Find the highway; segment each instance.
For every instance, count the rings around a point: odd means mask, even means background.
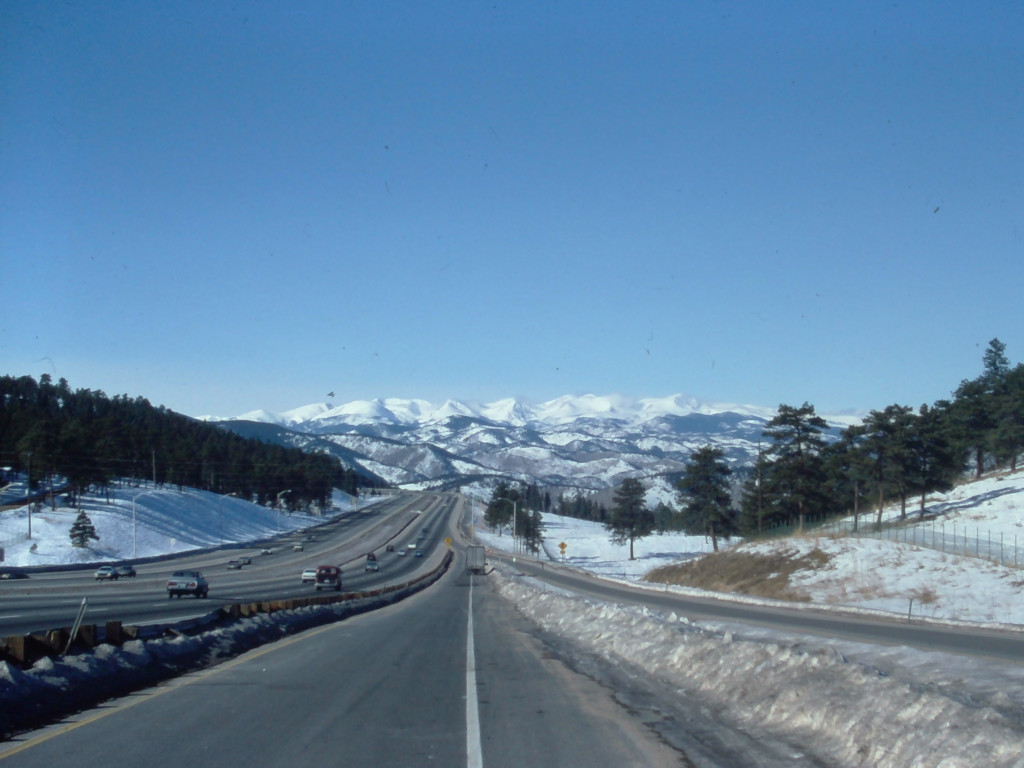
[[[95,581],[93,567],[82,570],[33,573],[29,579],[0,581],[0,637],[71,626],[83,598],[87,600],[86,624],[104,624],[111,619],[138,625],[172,622],[203,615],[223,604],[304,596],[314,593],[314,587],[300,582],[301,571],[326,563],[342,567],[344,591],[357,591],[406,580],[416,571],[423,570],[427,558],[398,557],[397,550],[406,550],[409,543],[417,543],[426,553],[438,547],[444,537],[444,523],[457,505],[456,496],[439,494],[401,494],[354,513],[340,515],[328,523],[299,533],[289,533],[270,545],[275,554],[261,555],[263,546],[174,556],[136,566],[137,576],[113,581]],[[201,570],[211,585],[208,599],[190,598],[168,599],[165,587],[168,574],[177,569]],[[381,571],[365,573],[365,554],[375,551]],[[253,564],[238,570],[227,570],[227,562],[241,557],[250,557]],[[390,543],[396,552],[385,551]],[[292,549],[299,542],[303,551]],[[427,529],[425,538],[418,538]]]
[[[533,635],[523,619],[490,589],[486,578],[465,574],[460,559],[436,586],[396,605],[297,635],[248,653],[231,661],[109,703],[60,723],[0,745],[0,765],[51,768],[56,765],[117,763],[152,768],[219,765],[314,767],[342,765],[519,768],[542,765],[576,768],[688,766],[679,753],[665,745],[642,722],[615,703],[612,692],[563,666]]]
[[[718,768],[791,768],[823,764],[767,737],[727,728],[715,715],[658,682],[582,655],[570,643],[538,630],[492,590],[493,577],[467,575],[459,551],[454,566],[436,585],[400,603],[282,639],[218,665],[109,702],[59,723],[0,744],[0,766],[39,767],[116,759],[156,767],[238,763],[259,767],[345,765],[519,768],[538,765],[596,768],[630,766],[714,766]],[[940,625],[692,597],[605,581],[552,564],[517,557],[513,567],[548,583],[606,601],[639,603],[698,619],[754,624],[784,631],[974,655],[1020,664],[1024,649],[1021,633]],[[374,583],[387,570],[406,579],[412,569],[431,560],[385,554],[381,575],[361,572],[365,550],[414,542],[426,527],[425,547],[441,548],[465,510],[454,494],[406,495],[364,517],[316,532],[318,552],[284,552],[263,558],[248,578],[292,594],[308,594],[312,587],[297,585],[299,570],[330,554],[360,586]],[[228,595],[249,594],[245,583],[218,578],[210,601],[158,599],[161,605],[195,604],[205,611]]]

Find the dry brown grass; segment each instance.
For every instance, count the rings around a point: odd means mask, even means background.
[[[810,601],[808,597],[792,587],[789,582],[791,575],[802,570],[816,570],[826,566],[830,556],[816,547],[802,557],[790,552],[758,554],[729,550],[712,554],[687,563],[660,567],[647,574],[644,580],[723,592],[734,592],[755,596],[802,602]]]
[[[927,605],[932,604],[938,601],[940,595],[930,588],[926,587],[914,590],[911,594],[914,599],[920,603]]]

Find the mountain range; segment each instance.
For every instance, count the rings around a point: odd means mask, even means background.
[[[625,478],[665,479],[682,472],[691,453],[707,443],[722,448],[729,462],[739,467],[755,460],[764,427],[776,414],[775,408],[705,402],[686,395],[638,399],[618,395],[598,396],[563,396],[537,405],[509,398],[480,406],[450,399],[437,406],[425,400],[392,398],[354,401],[340,405],[316,403],[281,413],[258,410],[218,422],[225,428],[241,434],[313,451],[328,451],[346,465],[399,487],[419,489],[440,489],[510,479],[564,489],[602,490],[616,486]],[[823,415],[837,430],[858,419],[855,414]]]

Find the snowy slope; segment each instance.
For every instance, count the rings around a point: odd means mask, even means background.
[[[0,513],[0,545],[5,551],[4,566],[26,567],[114,561],[154,556],[216,546],[222,543],[256,541],[274,536],[278,532],[298,529],[324,521],[323,517],[284,513],[239,499],[193,489],[184,490],[124,487],[111,489],[109,504],[106,496],[85,498],[82,507],[94,525],[100,539],[81,549],[70,546],[69,531],[78,513],[76,507],[42,505],[30,515],[26,506]],[[333,501],[336,513],[353,509],[358,501],[336,489]],[[6,490],[5,501],[24,496],[24,484],[16,481]]]
[[[505,571],[492,574],[496,588],[535,622],[610,665],[638,672],[676,692],[663,715],[685,717],[692,724],[710,718],[715,728],[733,728],[766,745],[783,745],[783,760],[768,765],[823,765],[865,768],[1007,768],[1024,765],[1024,666],[778,633],[738,624],[691,622],[681,616],[588,601]],[[737,545],[741,548],[820,546],[834,556],[826,570],[798,574],[797,583],[816,602],[905,613],[905,593],[926,584],[940,596],[931,615],[970,621],[1023,623],[1022,571],[994,566],[976,558],[933,552],[899,542],[808,536],[775,544]],[[217,543],[221,529],[236,540],[258,537],[277,526],[274,513],[243,502],[196,492],[149,491],[135,499],[140,555]],[[107,508],[95,499],[87,504],[102,538],[94,549],[73,551],[66,536],[75,510],[33,516],[34,555],[25,539],[27,516],[25,509],[0,514],[0,533],[16,563],[63,562],[129,557],[132,550],[131,493],[125,491]],[[626,547],[611,545],[603,527],[565,518],[546,517],[546,556],[557,560],[559,541],[567,542],[567,562],[598,573],[635,580],[652,567],[707,551],[702,537],[654,536],[637,543],[638,560],[629,562]],[[70,685],[85,685],[115,669],[124,676],[136,665],[142,678],[153,659],[180,652],[180,639],[130,642],[120,649],[105,647],[95,657],[45,661],[25,673],[0,663],[0,705],[14,706],[25,697],[61,696]],[[1024,496],[1024,471],[965,485],[928,503],[949,524],[983,524],[1004,533],[1018,530]],[[213,644],[224,655],[236,644],[246,647],[253,632],[276,638],[290,622],[306,627],[307,613],[281,611],[191,640],[196,654]],[[835,591],[869,573],[880,586],[869,599],[856,590]],[[509,536],[480,533],[491,546],[509,546]],[[281,526],[297,527],[310,521],[288,517]]]
[[[962,484],[948,493],[929,495],[926,510],[930,518],[923,522],[911,522],[894,533],[899,539],[835,536],[831,529],[820,531],[809,529],[803,536],[748,543],[734,540],[730,551],[797,558],[816,549],[824,563],[818,568],[799,570],[789,580],[795,595],[811,603],[854,607],[929,618],[1024,625],[1024,470]],[[652,569],[710,553],[712,544],[704,537],[679,534],[653,535],[634,543],[636,561],[628,560],[629,545],[613,545],[601,524],[553,515],[544,515],[544,557],[561,561],[559,543],[567,543],[565,563],[610,577],[639,581]],[[966,526],[971,537],[966,548],[960,538],[957,551],[948,545],[946,552],[902,541],[913,538],[915,527],[963,531]],[[1012,564],[1016,544],[1019,569],[974,556],[974,537],[1003,539],[1005,560]],[[489,533],[482,519],[483,503],[476,504],[477,534],[491,546],[510,550],[510,538]],[[883,519],[898,519],[899,507],[888,507]],[[862,518],[861,531],[869,527]]]

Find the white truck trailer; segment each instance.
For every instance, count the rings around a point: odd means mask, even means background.
[[[471,573],[485,573],[486,559],[485,546],[474,545],[467,548],[467,571]]]

